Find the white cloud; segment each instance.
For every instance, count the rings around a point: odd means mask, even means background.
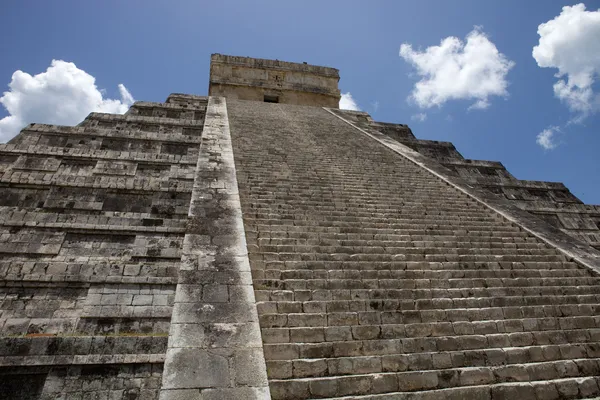
[[[346,92],[348,93],[343,93],[341,94],[341,98],[339,104],[339,108],[341,109],[348,110],[361,111],[355,100],[353,98],[350,92]]]
[[[443,105],[446,101],[459,99],[476,100],[468,109],[484,109],[490,106],[488,98],[492,96],[508,96],[506,74],[516,64],[499,52],[494,43],[490,41],[480,27],[476,27],[466,37],[466,43],[455,37],[448,37],[442,40],[439,46],[432,46],[422,51],[415,51],[410,44],[403,43],[400,48],[400,56],[415,67],[417,74],[422,78],[416,84],[409,98],[422,108],[427,108]]]
[[[537,135],[536,139],[536,143],[546,150],[550,150],[557,147],[555,140],[555,133],[560,132],[560,128],[556,126],[552,126],[546,129],[545,129]]]
[[[124,113],[135,100],[123,84],[118,84],[121,100],[103,98],[103,93],[95,86],[95,78],[72,63],[54,59],[46,71],[33,76],[20,70],[15,71],[9,84],[9,90],[0,97],[0,101],[9,113],[7,117],[0,119],[0,142],[6,141],[18,134],[21,128],[32,122],[62,125],[74,125],[80,122],[91,112]]]
[[[377,112],[378,110],[380,105],[379,101],[374,101],[372,104],[373,112]]]
[[[424,122],[427,118],[427,114],[423,113],[419,113],[411,116],[411,120],[417,121],[420,122]]]
[[[475,103],[468,107],[468,110],[482,110],[488,108],[490,105],[489,101],[487,99],[483,99],[475,102]]]
[[[600,96],[594,93],[592,87],[594,81],[600,74],[600,11],[586,11],[586,6],[582,3],[574,6],[565,6],[557,17],[538,26],[539,44],[533,48],[532,55],[540,68],[558,68],[556,77],[560,79],[554,85],[554,93],[557,98],[566,103],[570,110],[579,114],[578,119],[582,119],[589,114],[600,110]]]

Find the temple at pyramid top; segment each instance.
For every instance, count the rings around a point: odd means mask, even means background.
[[[339,70],[334,68],[282,61],[213,54],[211,58],[209,92],[209,96],[220,96],[232,99],[251,100],[265,102],[338,108],[340,97],[340,92],[338,88],[339,76]]]

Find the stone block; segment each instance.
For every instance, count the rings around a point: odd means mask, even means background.
[[[192,303],[176,303],[173,308],[172,322],[179,323],[205,323],[209,322],[234,323],[253,322],[257,320],[256,312],[254,304],[242,303],[214,303],[210,304]]]
[[[373,375],[372,386],[372,393],[383,393],[394,392],[398,391],[398,376],[395,374],[377,374]]]
[[[229,297],[228,286],[221,284],[209,284],[203,286],[202,300],[207,303],[225,302],[229,302]]]
[[[196,400],[200,399],[200,389],[164,389],[160,391],[159,400]],[[116,400],[120,400],[123,398],[119,396]],[[122,390],[121,395],[122,397]]]
[[[471,385],[484,385],[492,383],[494,380],[494,375],[489,368],[466,368],[460,370],[460,380],[461,384],[466,386]]]
[[[491,390],[492,400],[513,400],[518,398],[527,399],[535,399],[536,394],[533,386],[529,383],[509,383],[505,384],[492,386]]]
[[[356,395],[365,394],[369,393],[371,389],[373,380],[372,376],[350,376],[348,377],[340,377],[338,384],[338,392],[340,396]]]
[[[436,372],[405,372],[398,374],[399,391],[408,391],[423,390],[434,389],[439,385],[438,376]]]
[[[556,382],[556,387],[559,393],[562,398],[575,398],[578,396],[579,392],[578,382],[571,380],[560,380]]]
[[[205,388],[226,387],[230,387],[233,378],[230,374],[228,359],[222,356],[214,354],[209,351],[199,349],[173,348],[168,350],[163,378],[163,388],[170,389]]]
[[[245,399],[266,400],[270,399],[269,387],[240,387],[238,388],[216,389],[206,389],[202,390],[198,399],[203,400],[234,400]]]
[[[309,398],[310,394],[309,389],[309,381],[274,381],[270,383],[270,387],[271,395],[273,399],[298,399]]]
[[[536,398],[542,400],[555,400],[560,398],[559,394],[554,383],[555,382],[531,382],[535,392]]]
[[[235,386],[244,386],[263,387],[267,386],[266,368],[262,348],[255,348],[253,349],[236,349],[232,360],[235,373]]]
[[[291,361],[269,361],[266,363],[267,367],[267,373],[269,379],[287,379],[292,378],[293,374],[293,369]]]
[[[311,380],[309,383],[309,390],[312,395],[319,398],[333,397],[337,396],[338,392],[338,381],[334,379],[320,379],[318,380]]]

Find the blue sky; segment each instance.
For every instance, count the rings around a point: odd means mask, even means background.
[[[600,102],[597,69],[588,74],[596,81],[586,87],[593,92],[590,111],[583,113],[556,96],[553,87],[558,81],[556,67],[540,68],[531,50],[539,44],[538,26],[559,17],[563,7],[578,4],[561,1],[372,1],[189,1],[4,1],[0,14],[5,39],[0,42],[0,86],[8,92],[12,74],[18,70],[33,75],[46,71],[53,59],[75,63],[77,68],[96,78],[95,84],[101,91],[101,111],[121,112],[127,101],[127,90],[136,100],[163,101],[172,91],[207,95],[210,53],[217,53],[295,61],[340,68],[342,93],[349,92],[361,108],[380,121],[408,124],[418,138],[451,141],[466,158],[501,161],[519,179],[563,181],[572,192],[587,203],[600,204]],[[467,110],[477,99],[451,99],[434,106],[421,108],[408,98],[421,77],[417,68],[399,55],[400,46],[405,43],[421,54],[451,35],[464,42],[475,26],[513,66],[503,77],[505,95],[488,95],[489,106],[483,110]],[[597,54],[600,32],[588,17],[589,25],[581,24],[583,30],[566,50],[558,44],[556,48],[565,54],[559,62],[567,73],[581,67],[570,61],[581,58],[576,54]],[[27,118],[53,118],[34,108],[53,104],[28,96],[29,107],[13,125]],[[555,148],[546,150],[536,143],[537,134],[551,127],[558,127],[552,138]],[[79,113],[88,112],[100,95],[94,92],[83,100],[76,100]],[[600,1],[584,1],[589,16],[600,8]],[[91,84],[84,73],[75,84]],[[417,114],[427,114],[423,122],[414,119]],[[600,70],[600,60],[589,61]],[[10,114],[2,107],[0,118]],[[125,91],[117,89],[120,83],[126,87]]]

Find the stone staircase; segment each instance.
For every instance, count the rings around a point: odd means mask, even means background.
[[[387,148],[321,108],[227,100],[228,111],[247,241],[272,399],[344,398],[349,399],[533,399],[588,398],[600,395],[600,278],[592,272],[416,164]]]

